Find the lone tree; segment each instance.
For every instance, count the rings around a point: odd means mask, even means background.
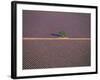
[[[62,31],[58,33],[60,36],[61,37],[66,37],[67,36],[66,32]]]

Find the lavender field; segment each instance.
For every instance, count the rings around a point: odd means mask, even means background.
[[[90,52],[91,54],[90,45],[90,40],[80,40],[82,39],[76,40],[64,39],[58,40],[60,39],[56,40],[49,40],[45,39],[43,40],[23,40],[23,54],[24,52],[23,57],[23,69],[32,69],[47,68],[51,68],[66,67],[75,67],[86,66],[90,66]]]
[[[86,66],[90,66],[91,60],[91,49],[90,41],[91,35],[91,14],[89,13],[81,13],[67,12],[51,11],[27,10],[23,10],[22,16],[23,20],[23,69],[34,69],[49,68],[68,67],[75,67]],[[63,37],[64,38],[59,38],[59,37]],[[63,35],[60,34],[62,33]],[[83,39],[84,38],[86,39]]]

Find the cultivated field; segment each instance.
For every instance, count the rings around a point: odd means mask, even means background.
[[[65,67],[69,67],[90,66],[90,57],[91,53],[90,46],[90,38],[23,38],[23,69],[29,69],[50,68]]]

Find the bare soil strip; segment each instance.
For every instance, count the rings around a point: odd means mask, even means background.
[[[92,38],[23,38],[23,40],[90,40]]]

